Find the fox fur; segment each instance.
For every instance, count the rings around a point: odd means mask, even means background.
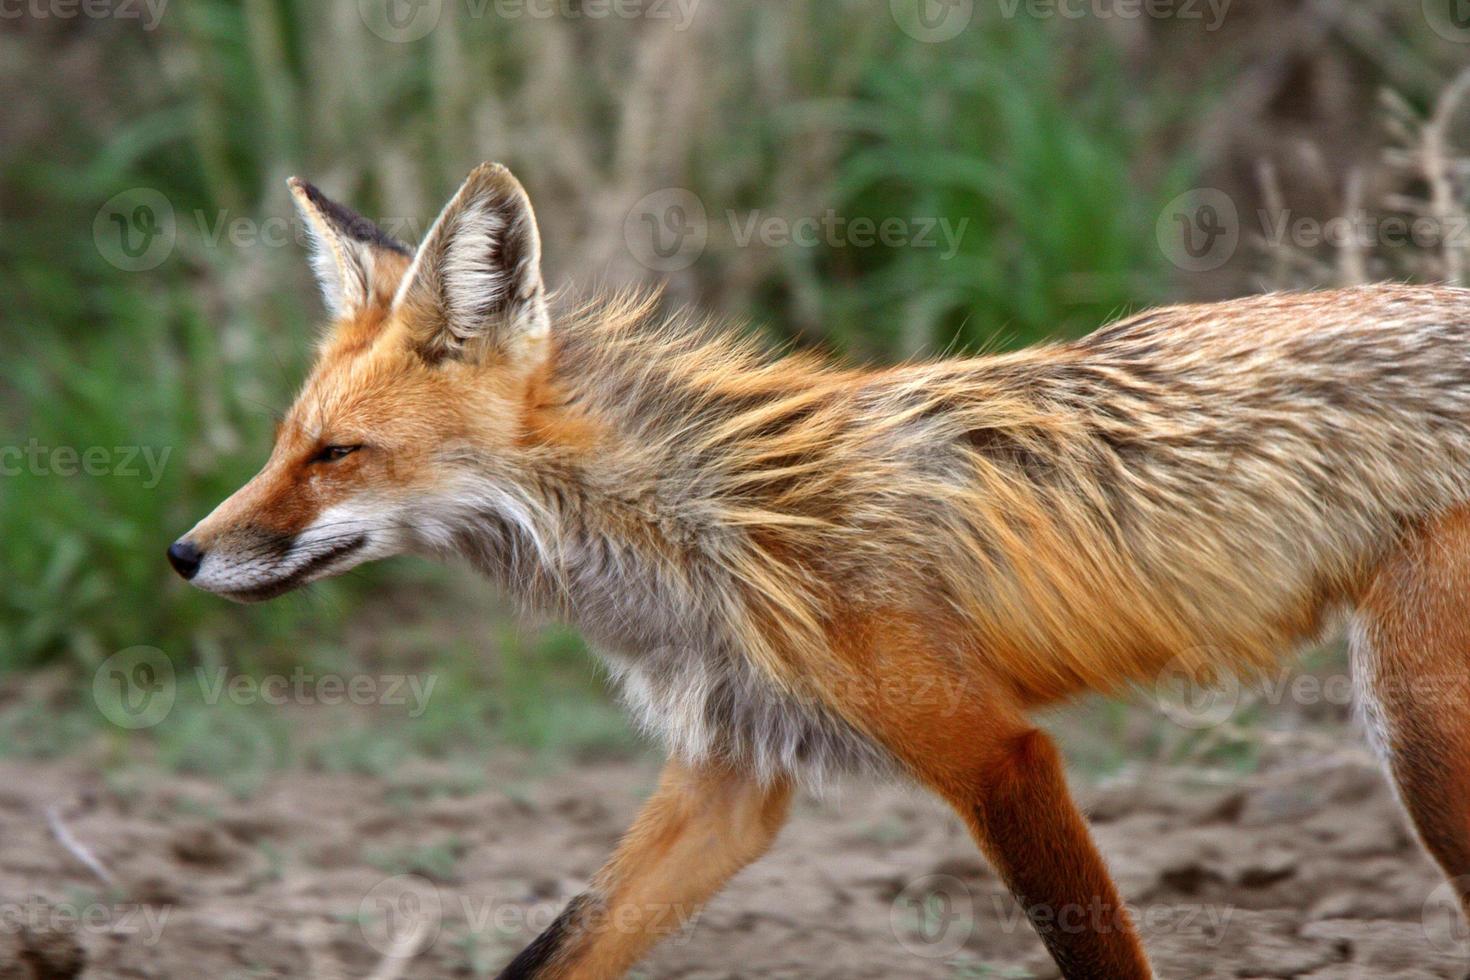
[[[468,554],[529,605],[572,618],[609,657],[639,718],[687,758],[718,754],[768,773],[806,774],[881,759],[882,752],[813,701],[786,693],[804,683],[800,664],[833,656],[824,633],[847,609],[918,608],[952,640],[955,661],[971,660],[1031,706],[1155,677],[1170,663],[1248,671],[1269,666],[1348,607],[1409,523],[1466,500],[1470,457],[1470,415],[1470,357],[1444,358],[1446,348],[1470,352],[1470,292],[1371,286],[1346,292],[1266,296],[1222,306],[1169,307],[1116,323],[1084,339],[1001,356],[910,365],[866,374],[826,367],[807,357],[769,358],[744,336],[658,316],[652,300],[623,297],[594,303],[561,320],[543,382],[600,434],[594,450],[569,461],[555,444],[529,444],[514,476],[519,505],[467,515],[448,549]],[[503,459],[486,482],[504,481]]]
[[[337,317],[265,471],[189,534],[203,558],[196,583],[238,599],[262,598],[367,559],[405,551],[466,558],[529,608],[575,622],[606,660],[633,715],[688,772],[740,773],[769,788],[851,771],[916,773],[940,743],[913,726],[973,710],[976,727],[1082,693],[1150,682],[1173,663],[1203,676],[1263,670],[1355,608],[1415,529],[1470,502],[1470,290],[1389,285],[1161,308],[1111,324],[1084,338],[1003,354],[861,370],[768,350],[746,333],[662,309],[656,295],[624,293],[571,304],[546,295],[530,202],[505,170],[481,168],[466,184],[416,252],[363,228],[303,183],[297,197],[322,242],[322,277]],[[1051,752],[1020,728],[991,764],[947,761],[923,778],[955,801],[986,772],[1056,771]],[[1064,783],[1050,775],[1008,804],[989,798],[968,817],[990,853],[1027,847],[1004,805],[1066,809]],[[1055,937],[1047,940],[1070,976],[1089,976],[1087,963],[1140,964],[1142,954],[1077,952]],[[528,953],[519,976],[600,975],[571,965]],[[1087,842],[1079,820],[1057,816],[1057,833]],[[941,744],[956,754],[982,736],[961,733]],[[322,462],[325,444],[340,443],[344,459]],[[936,703],[919,713],[925,680]]]

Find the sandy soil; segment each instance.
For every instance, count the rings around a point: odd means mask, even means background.
[[[357,777],[285,773],[245,800],[212,784],[167,774],[103,778],[81,763],[0,763],[0,977],[365,977],[384,966],[384,956],[418,945],[400,975],[415,977],[491,976],[596,868],[654,780],[653,766],[624,762],[582,767],[533,783],[492,772],[488,788],[463,793],[431,769],[383,782]],[[1136,784],[1085,791],[1097,833],[1163,977],[1463,977],[1470,945],[1377,773],[1357,764],[1273,770],[1241,787],[1204,791],[1162,774]],[[730,978],[1055,977],[1038,942],[952,818],[924,796],[901,788],[851,785],[824,800],[803,799],[777,847],[644,966],[641,977]],[[58,827],[95,856],[116,879],[110,888],[58,839]]]

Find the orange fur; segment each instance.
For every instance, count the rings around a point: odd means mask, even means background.
[[[1353,637],[1353,660],[1372,734],[1407,810],[1426,847],[1443,869],[1470,912],[1470,620],[1465,613],[1470,590],[1470,509],[1460,509],[1429,522],[1408,535],[1402,548],[1381,565],[1359,608],[1359,623]]]

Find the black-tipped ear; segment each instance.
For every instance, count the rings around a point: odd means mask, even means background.
[[[336,317],[363,308],[377,295],[380,259],[386,254],[407,258],[413,254],[409,248],[383,231],[374,223],[326,197],[321,191],[307,181],[293,177],[288,182],[297,207],[310,231],[313,244],[313,266],[329,310]]]
[[[487,162],[474,170],[439,216],[423,240],[395,300],[410,324],[415,345],[427,359],[464,356],[468,350],[500,349],[508,352],[535,344],[550,331],[540,264],[541,246],[535,217],[527,193],[508,169]]]

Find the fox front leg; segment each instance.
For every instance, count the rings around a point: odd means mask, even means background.
[[[498,980],[605,980],[620,977],[659,941],[678,932],[735,873],[767,851],[787,817],[791,793],[789,782],[765,785],[748,776],[717,766],[690,766],[670,760],[654,795],[649,799],[606,866],[597,874],[588,890],[573,900],[555,921],[505,968]]]

